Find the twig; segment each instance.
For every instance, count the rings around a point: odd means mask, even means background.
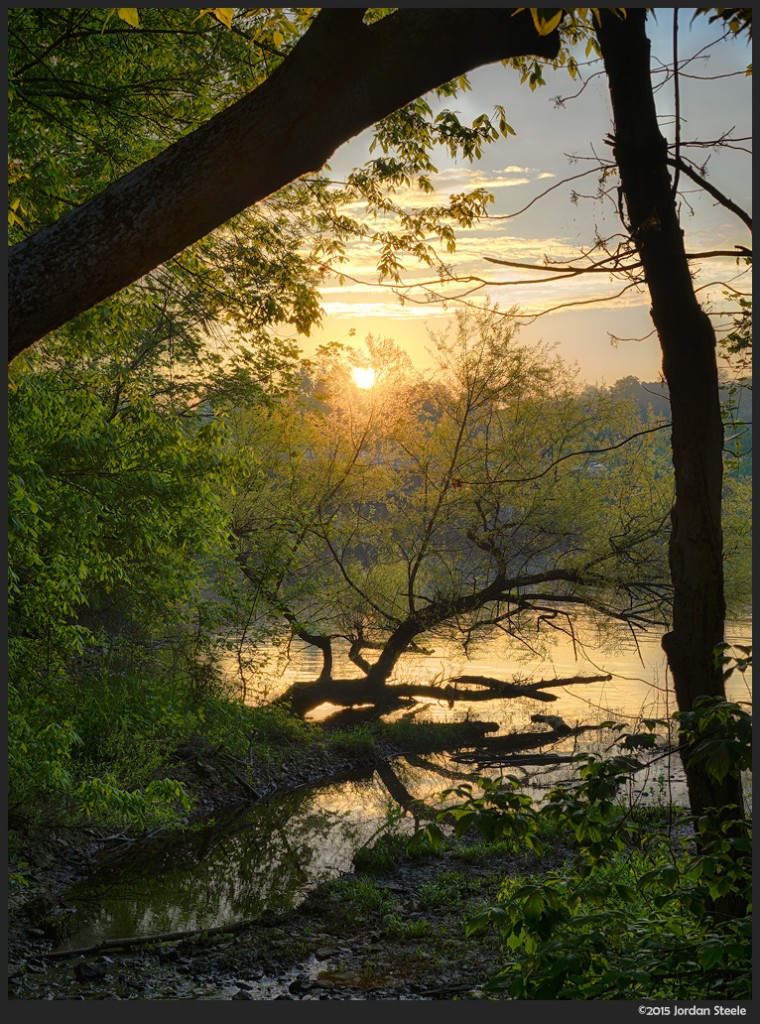
[[[240,931],[262,922],[254,920],[245,920],[226,925],[182,931],[144,935],[126,938],[107,939],[90,946],[73,949],[35,953],[36,957],[51,960],[94,954],[103,950],[120,948],[127,949],[137,946],[174,941],[181,941],[201,936],[205,937]]]

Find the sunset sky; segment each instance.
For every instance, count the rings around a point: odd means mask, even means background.
[[[463,272],[483,277],[491,284],[471,297],[481,303],[486,296],[504,309],[516,304],[524,314],[521,338],[555,342],[561,355],[578,364],[584,379],[610,384],[629,373],[650,381],[660,376],[660,350],[649,318],[646,292],[632,289],[613,299],[626,282],[597,274],[549,285],[520,283],[544,275],[491,265],[483,257],[539,263],[545,256],[567,260],[592,243],[596,233],[606,238],[622,230],[611,200],[571,199],[572,190],[589,197],[596,193],[598,175],[590,174],[555,189],[520,216],[510,217],[550,186],[589,169],[594,151],[606,159],[611,151],[602,139],[613,130],[608,95],[600,60],[590,63],[580,54],[583,81],[572,81],[568,73],[545,70],[546,85],[532,92],[515,71],[495,64],[469,74],[472,91],[446,103],[431,100],[434,111],[449,106],[466,122],[500,102],[516,135],[486,147],[480,162],[454,161],[442,150],[432,157],[440,172],[433,180],[441,196],[483,186],[494,194],[490,218],[468,230],[459,229],[457,253],[446,259]],[[703,15],[691,24],[691,9],[679,10],[681,82],[682,141],[716,139],[731,129],[736,148],[722,151],[688,148],[684,154],[701,163],[709,156],[707,179],[751,213],[751,158],[744,149],[751,146],[751,79],[744,74],[752,55],[746,41],[731,38],[709,47],[720,33]],[[303,348],[308,355],[320,342],[342,341],[358,348],[368,333],[391,337],[405,348],[420,369],[429,365],[427,327],[442,328],[454,310],[437,303],[399,303],[387,287],[378,286],[375,252],[358,244],[344,268],[347,278],[343,285],[332,279],[322,289],[325,321]],[[681,211],[688,252],[752,245],[743,222],[683,177],[685,199]],[[750,278],[729,258],[692,264],[699,285],[725,280],[747,291]],[[649,19],[655,65],[672,60],[673,9],[660,8],[657,23]],[[345,144],[330,161],[331,174],[337,178],[368,159],[369,131]],[[654,74],[662,127],[670,140],[673,136],[674,87],[662,72]],[[544,312],[566,301],[603,300],[554,313]],[[430,271],[411,267],[407,280],[431,280]],[[425,195],[410,192],[404,199],[410,206],[432,201]],[[699,294],[719,302],[722,289],[714,286]],[[611,334],[623,339],[648,338],[611,343]],[[554,102],[557,95],[565,98],[564,107]]]

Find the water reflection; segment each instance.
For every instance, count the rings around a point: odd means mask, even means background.
[[[618,636],[613,643],[600,641],[580,646],[562,634],[545,659],[522,660],[496,640],[465,657],[455,644],[433,644],[433,655],[405,654],[397,665],[396,678],[405,683],[445,681],[462,674],[475,674],[510,681],[516,678],[525,682],[606,673],[613,677],[608,681],[550,690],[557,699],[545,709],[564,718],[569,725],[590,724],[612,718],[629,723],[640,717],[669,718],[677,707],[659,635],[642,635],[635,644],[631,637]],[[256,670],[244,674],[249,703],[266,703],[285,691],[293,682],[315,679],[321,667],[321,655],[313,648],[295,640],[288,646],[289,659],[284,656],[285,647],[258,647],[255,652]],[[502,733],[526,727],[532,713],[544,708],[529,699],[497,700],[470,705],[457,701],[452,708],[445,700],[434,700],[418,698],[414,712],[417,720],[456,721],[469,717],[498,722]],[[751,702],[751,669],[743,676],[736,672],[728,682],[728,697],[733,700]],[[751,644],[751,620],[728,623],[726,634],[729,643]],[[336,644],[334,671],[335,678],[353,678],[358,669],[348,660],[347,651]],[[307,715],[321,721],[340,709],[326,703]],[[225,667],[231,680],[240,680],[240,665],[230,656]]]
[[[214,927],[259,916],[264,909],[279,911],[297,904],[316,883],[350,870],[355,850],[379,831],[397,801],[420,801],[440,808],[437,795],[477,769],[490,776],[516,775],[524,780],[527,792],[540,798],[547,788],[573,772],[566,759],[581,749],[607,750],[616,736],[607,730],[582,733],[576,729],[610,719],[632,723],[642,715],[666,719],[675,707],[658,641],[643,642],[639,652],[621,649],[603,660],[577,659],[571,645],[557,648],[553,661],[527,670],[524,663],[505,661],[500,653],[487,651],[469,660],[444,652],[431,657],[408,655],[398,670],[403,679],[417,681],[472,672],[508,680],[516,674],[532,680],[612,672],[612,681],[553,690],[558,699],[547,706],[523,697],[449,707],[445,701],[419,701],[413,715],[428,720],[459,720],[468,717],[499,722],[499,736],[545,729],[520,762],[485,765],[441,753],[394,761],[392,777],[386,772],[263,802],[243,811],[237,810],[200,829],[103,853],[90,880],[69,890],[66,900],[72,911],[62,916],[58,948],[82,948],[102,940]],[[667,753],[633,778],[623,800],[686,803],[683,770],[676,753]],[[270,700],[295,680],[313,678],[315,655],[307,650],[281,674],[259,679]],[[545,709],[563,718],[572,732],[559,736],[550,726],[531,724],[531,716]],[[751,676],[734,675],[728,686],[730,699],[751,702]],[[749,642],[750,628],[733,631],[734,642]],[[336,674],[354,675],[352,666],[338,664]],[[412,829],[411,816],[402,827]]]
[[[459,765],[445,754],[433,754],[422,758],[396,759],[391,769],[308,792],[282,797],[225,815],[206,827],[107,851],[98,858],[91,878],[70,888],[64,899],[70,910],[61,917],[56,948],[84,948],[104,940],[209,928],[256,918],[266,909],[277,912],[298,904],[315,884],[351,870],[355,851],[376,836],[400,806],[413,799],[412,813],[395,825],[410,833],[415,826],[419,804],[433,811],[441,809],[440,791],[472,776],[472,765]],[[549,786],[573,771],[561,756],[578,750],[575,736],[558,742],[548,732],[545,750],[557,752],[562,760],[549,766],[486,768],[480,773],[492,777],[523,773],[527,792],[539,799]],[[649,787],[648,799],[664,799],[669,793],[653,788],[657,777],[641,773],[626,797],[636,800]],[[683,782],[672,764],[668,778],[674,800],[682,796]],[[612,737],[595,733],[595,743],[606,744]]]
[[[353,852],[378,826],[365,812],[368,804],[360,794],[357,781],[312,792],[290,795],[221,817],[204,828],[159,840],[140,842],[106,852],[98,858],[96,870],[89,880],[70,888],[65,901],[72,909],[62,922],[58,946],[78,948],[106,939],[206,928],[256,917],[266,908],[276,911],[295,905],[315,883],[350,869]]]

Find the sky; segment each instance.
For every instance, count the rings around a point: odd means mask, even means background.
[[[611,151],[603,140],[613,130],[609,100],[600,60],[590,64],[580,53],[581,77],[574,82],[565,71],[544,70],[546,84],[532,92],[513,69],[491,64],[468,75],[472,90],[444,103],[428,97],[434,112],[448,105],[467,123],[499,102],[516,134],[486,147],[480,161],[454,160],[443,149],[435,154],[437,201],[467,188],[486,187],[495,197],[488,220],[457,232],[457,253],[446,261],[490,283],[471,298],[481,303],[486,297],[503,309],[518,306],[521,339],[551,342],[588,382],[610,384],[631,373],[643,380],[659,380],[661,373],[660,349],[650,321],[646,291],[632,288],[615,298],[625,282],[594,273],[570,282],[527,284],[525,280],[550,276],[488,264],[486,257],[540,263],[544,258],[569,260],[592,244],[595,234],[608,238],[622,230],[613,201],[595,199],[598,176],[591,174],[562,186],[561,180],[591,169],[595,152],[606,159]],[[338,340],[360,349],[367,333],[393,338],[422,370],[430,365],[428,328],[439,330],[452,322],[454,305],[398,301],[387,286],[379,285],[375,255],[368,246],[356,245],[344,267],[346,281],[327,280],[321,290],[325,320],[303,347],[307,356],[321,343]],[[710,47],[720,33],[703,15],[691,22],[692,8],[679,12],[680,97],[683,141],[716,139],[730,129],[736,141],[751,137],[751,80],[744,72],[752,57],[746,41],[732,38]],[[744,223],[683,177],[681,212],[688,252],[751,246],[751,237]],[[751,161],[746,140],[727,150],[685,149],[684,153],[701,163],[708,157],[707,179],[751,213]],[[674,87],[659,69],[672,59],[673,9],[657,8],[656,22],[648,18],[658,110],[664,134],[673,139]],[[729,258],[692,264],[701,298],[715,305],[722,302],[720,280],[749,291],[749,277]],[[333,178],[368,160],[369,131],[342,146],[329,162]],[[408,281],[431,280],[430,271],[409,264]],[[402,198],[412,207],[431,200],[412,191]],[[518,216],[512,216],[551,186],[558,186]],[[551,313],[552,308],[569,301],[585,304]]]

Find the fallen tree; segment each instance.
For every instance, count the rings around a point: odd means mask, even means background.
[[[546,702],[556,701],[556,695],[544,693],[545,689],[607,681],[613,677],[608,674],[591,676],[577,676],[560,679],[543,680],[529,684],[512,683],[488,677],[472,676],[459,676],[452,681],[469,683],[468,687],[419,683],[384,682],[380,685],[371,678],[354,678],[295,682],[276,700],[276,704],[286,706],[295,714],[303,716],[325,703],[345,708],[361,708],[368,705],[366,720],[406,707],[420,699],[446,702],[452,708],[455,702],[471,703],[503,699],[526,698]]]

